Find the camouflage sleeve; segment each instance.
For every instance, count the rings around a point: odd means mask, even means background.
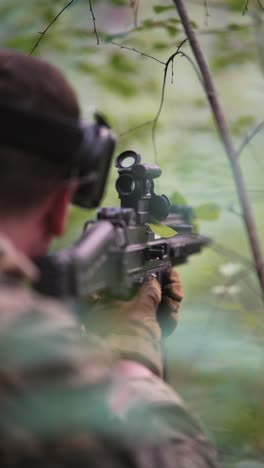
[[[0,290],[0,452],[1,466],[72,467],[78,466],[105,467],[164,468],[219,467],[215,451],[208,442],[196,421],[192,418],[175,392],[154,375],[144,379],[128,379],[119,374],[114,358],[102,342],[95,337],[81,333],[78,324],[73,316],[62,304],[41,297],[22,288],[6,286]]]
[[[145,466],[158,466],[184,468],[198,467],[203,468],[213,468],[220,467],[220,463],[216,449],[209,441],[200,424],[193,416],[177,393],[168,385],[158,377],[153,374],[145,378],[129,379],[118,375],[106,397],[108,404],[123,426],[129,440],[136,441],[136,446],[141,449],[135,454],[141,460],[154,458],[152,464],[148,462]],[[161,462],[154,464],[156,455]],[[145,448],[151,448],[147,455]]]

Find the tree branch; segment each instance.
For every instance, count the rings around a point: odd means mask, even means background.
[[[261,10],[264,11],[264,8],[261,2],[261,0],[258,0],[258,4],[259,4]]]
[[[246,147],[255,136],[258,133],[263,129],[264,129],[264,121],[262,121],[248,134],[242,142],[236,153],[237,153],[237,158],[239,158],[239,157]]]
[[[100,41],[99,42],[99,38],[96,27],[96,22],[95,17],[93,11],[91,0],[89,0],[89,4],[90,10],[92,16],[94,31],[95,36],[97,41],[97,45],[99,45]]]
[[[243,8],[242,15],[244,16],[247,10],[248,10],[248,6],[249,0],[246,0],[245,3],[244,7]]]
[[[205,25],[208,26],[208,19],[210,16],[209,11],[208,4],[207,0],[204,0],[205,16]]]
[[[157,160],[157,151],[155,139],[155,135],[156,127],[159,117],[161,113],[164,101],[165,91],[166,81],[169,64],[172,63],[175,57],[180,54],[180,50],[181,48],[187,40],[187,38],[185,38],[178,46],[176,52],[173,53],[166,62],[165,65],[163,82],[162,86],[161,97],[159,107],[155,117],[154,117],[152,129],[152,140],[155,156],[155,162],[157,163],[156,158]]]
[[[130,6],[132,10],[133,14],[134,25],[135,29],[138,25],[138,14],[139,4],[139,0],[130,0]]]
[[[137,49],[122,45],[113,41],[111,43],[123,49],[127,50],[132,51],[140,55],[151,59],[163,65],[165,64],[163,81],[161,94],[160,103],[158,110],[153,120],[147,122],[133,128],[123,133],[119,136],[122,136],[130,132],[142,127],[147,124],[152,123],[152,140],[154,151],[156,161],[157,157],[157,150],[156,146],[155,137],[156,126],[163,107],[165,92],[165,88],[169,64],[171,63],[172,67],[172,76],[171,81],[173,84],[174,72],[174,58],[178,55],[187,59],[194,69],[200,82],[203,87],[203,81],[199,69],[191,58],[184,52],[181,49],[184,44],[187,40],[187,37],[178,45],[176,52],[172,54],[166,62],[160,60],[155,57],[145,53]]]
[[[218,131],[230,163],[237,192],[241,207],[244,222],[247,233],[250,246],[254,260],[257,275],[262,293],[264,297],[264,263],[255,221],[252,211],[243,176],[239,163],[236,150],[233,144],[229,130],[226,123],[224,114],[218,98],[216,89],[207,63],[193,29],[186,9],[184,0],[173,0],[181,20],[194,55],[200,70],[203,80],[206,93],[215,121]]]
[[[111,41],[111,44],[115,45],[119,47],[121,48],[119,49],[123,49],[127,50],[132,51],[139,54],[139,55],[147,57],[155,61],[156,61],[161,64],[166,65],[166,62],[160,60],[155,57],[145,53],[135,48],[130,48],[132,47],[125,46],[114,41]]]
[[[58,19],[61,15],[67,8],[71,6],[75,0],[70,0],[63,8],[53,19],[48,25],[42,32],[39,32],[40,36],[33,47],[29,55],[32,55],[35,51],[39,45],[42,40],[44,36],[50,28]]]
[[[40,35],[38,39],[31,50],[29,55],[32,55],[35,51],[44,37],[45,35],[51,27],[59,18],[65,10],[69,8],[74,2],[76,0],[70,0],[59,12],[42,32],[39,32],[39,36]],[[99,45],[99,38],[96,27],[95,17],[93,11],[91,0],[89,0],[89,4],[90,10],[92,17],[94,29],[94,33],[97,41],[97,45]]]

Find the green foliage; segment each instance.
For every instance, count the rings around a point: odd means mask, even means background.
[[[127,0],[111,0],[111,3],[116,6],[127,6]]]
[[[240,117],[232,124],[231,130],[234,135],[239,135],[247,133],[250,128],[253,128],[256,123],[256,119],[255,116],[251,115],[244,115]]]
[[[114,52],[111,56],[109,60],[109,66],[114,68],[118,72],[126,74],[128,73],[129,74],[136,73],[136,68],[134,64],[126,57],[126,55],[120,52]]]
[[[187,205],[187,201],[186,200],[183,196],[183,195],[178,192],[174,192],[169,198],[172,205]]]
[[[162,5],[156,5],[152,7],[154,8],[153,9],[155,13],[159,14],[169,10],[174,10],[175,12],[175,6],[173,5],[166,5],[168,6]]]
[[[174,36],[182,30],[181,24],[179,19],[177,18],[172,18],[174,17],[163,20],[157,20],[147,19],[142,22],[138,29],[142,31],[148,30],[152,30],[157,28],[161,28],[165,30],[169,35],[170,36]]]
[[[207,203],[198,206],[194,208],[195,215],[198,219],[208,221],[213,221],[217,220],[220,214],[220,208],[217,204],[213,203]]]
[[[149,225],[151,229],[156,235],[161,237],[164,238],[169,238],[175,236],[177,233],[177,231],[176,231],[170,227],[165,225],[166,224],[161,223],[155,219],[153,217],[151,220],[151,224],[150,222]]]
[[[244,5],[244,2],[241,2],[241,0],[228,0],[228,2],[226,2],[228,7],[232,10],[242,14],[243,9]]]
[[[111,92],[113,92],[127,98],[131,98],[137,94],[137,88],[135,85],[133,88],[132,84],[123,79],[124,78],[120,75],[121,76],[116,75],[113,73],[108,73],[108,76],[104,73],[100,74],[97,74],[97,78],[98,82]]]
[[[218,36],[219,49],[218,53],[214,57],[212,63],[215,70],[220,70],[228,66],[237,66],[237,64],[242,64],[253,61],[256,55],[256,49],[254,39],[251,34],[251,30],[247,25],[233,22],[228,24],[226,29],[222,34]]]

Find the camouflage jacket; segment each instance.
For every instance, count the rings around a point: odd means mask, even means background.
[[[91,467],[180,468],[202,468],[219,466],[215,449],[210,445],[197,422],[190,414],[177,394],[160,379],[149,372],[142,376],[132,377],[120,373],[120,366],[104,343],[96,337],[83,332],[72,312],[61,303],[38,295],[28,285],[36,273],[30,261],[15,251],[9,242],[0,238],[0,467],[6,467],[66,467],[87,466]]]

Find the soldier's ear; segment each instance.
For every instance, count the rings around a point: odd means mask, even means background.
[[[48,205],[44,222],[45,222],[45,227],[50,236],[59,236],[64,233],[65,227],[68,217],[68,212],[74,189],[72,186],[63,187],[56,188],[50,196],[49,204]]]

